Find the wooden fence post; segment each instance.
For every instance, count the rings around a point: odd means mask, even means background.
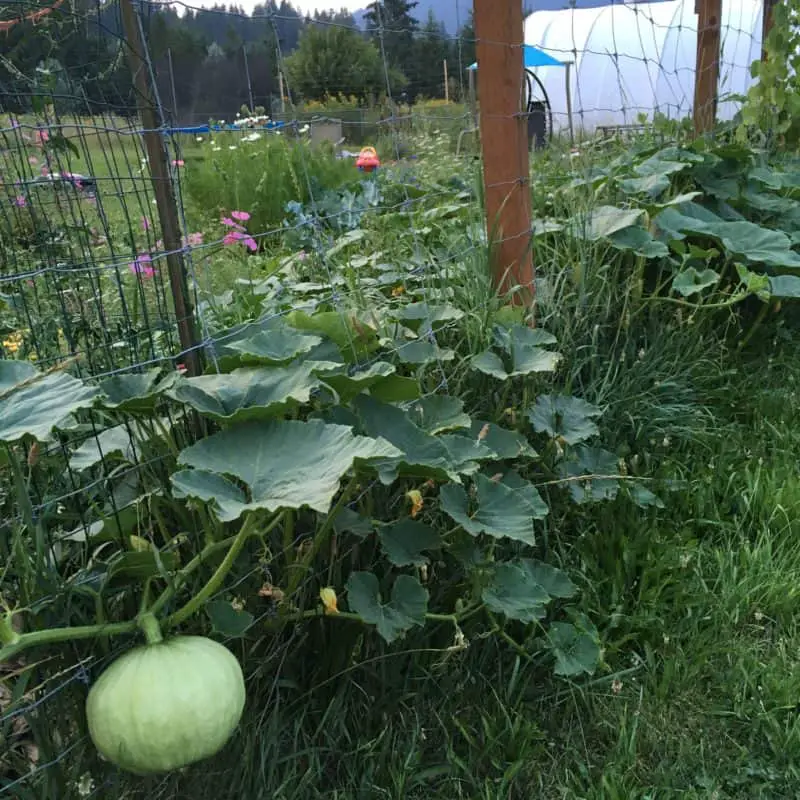
[[[766,41],[774,23],[773,12],[774,6],[777,5],[778,0],[763,0],[762,42],[762,61],[766,61],[768,56],[766,49]]]
[[[515,289],[512,300],[517,304],[529,304],[533,302],[534,274],[532,249],[530,169],[526,117],[522,112],[522,97],[524,70],[523,49],[524,42],[522,0],[474,0],[474,24],[477,43],[480,132],[483,163],[487,227],[493,254],[493,275],[496,289],[503,294]]]
[[[700,136],[713,130],[716,118],[719,72],[722,0],[696,0],[695,8],[698,18],[697,51],[694,102],[693,114],[695,135]]]
[[[174,303],[180,344],[184,353],[182,360],[190,376],[199,375],[203,369],[190,293],[188,287],[182,251],[182,242],[177,205],[167,159],[167,152],[158,117],[157,108],[150,83],[149,68],[138,16],[131,0],[120,0],[121,14],[139,113],[144,130],[143,136],[159,218],[164,246],[167,252],[166,261]]]

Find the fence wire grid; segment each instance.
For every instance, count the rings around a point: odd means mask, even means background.
[[[447,299],[447,277],[484,264],[487,244],[480,194],[477,130],[481,85],[470,18],[459,19],[457,33],[432,23],[400,29],[378,11],[369,31],[379,68],[367,81],[331,73],[315,88],[299,56],[308,30],[352,33],[353,19],[333,14],[310,18],[272,0],[251,14],[181,3],[138,2],[133,6],[147,46],[133,71],[119,3],[61,2],[33,22],[19,20],[42,12],[42,4],[24,0],[5,4],[0,12],[0,359],[32,363],[42,370],[65,370],[95,385],[127,376],[181,373],[195,353],[213,374],[246,324],[267,325],[293,311],[330,308],[347,320],[390,286],[401,292],[411,283],[426,297]],[[34,524],[43,547],[34,612],[50,627],[76,623],[93,608],[92,567],[103,561],[94,539],[100,523],[120,540],[131,531],[148,537],[147,509],[159,499],[138,494],[144,478],[170,492],[165,453],[133,424],[106,412],[86,411],[78,425],[42,446],[5,443],[0,458],[0,600],[13,604],[25,575],[15,561],[14,540],[22,526]],[[526,21],[526,40],[564,64],[534,69],[530,101],[547,105],[553,118],[536,144],[554,148],[591,147],[611,130],[652,121],[657,113],[679,122],[692,111],[697,29],[693,0],[535,13]],[[25,798],[108,797],[117,791],[119,777],[93,769],[82,707],[88,684],[126,645],[75,643],[45,652],[33,651],[0,667],[0,796]],[[760,2],[724,0],[720,95],[745,92],[751,64],[760,54]],[[434,354],[426,368],[430,393],[447,389],[447,324],[423,332]],[[176,404],[163,403],[155,423],[179,445],[191,441],[193,424]],[[399,224],[395,244],[408,262],[402,270],[371,249],[369,237],[389,219]],[[437,239],[428,228],[446,216],[456,187],[470,223]],[[175,205],[164,208],[147,143],[155,135]],[[353,156],[365,144],[377,145],[384,165],[373,175],[357,173]],[[176,312],[174,263],[182,269],[189,319]],[[26,464],[26,503],[21,503],[9,463]],[[178,246],[165,247],[164,219],[177,222]],[[381,280],[360,281],[358,272],[368,266],[384,273]],[[148,797],[168,796],[167,780],[148,786]],[[436,176],[420,190],[420,164],[430,167]],[[144,126],[141,113],[147,104],[157,124]],[[731,117],[736,103],[722,102],[719,116]],[[277,664],[293,643],[284,640],[274,656]],[[417,57],[397,62],[405,42]],[[0,382],[0,408],[11,387]],[[360,253],[341,245],[347,236]],[[141,70],[148,93],[135,81]],[[195,338],[186,342],[187,321]]]

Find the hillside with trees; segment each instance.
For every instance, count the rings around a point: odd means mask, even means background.
[[[140,7],[152,62],[158,77],[160,99],[174,121],[185,123],[213,118],[231,119],[242,105],[262,106],[274,112],[280,105],[279,71],[282,64],[286,88],[297,101],[339,95],[358,98],[362,103],[387,92],[408,97],[444,97],[444,60],[448,60],[452,92],[457,94],[463,79],[463,68],[474,59],[474,36],[467,16],[460,37],[448,35],[445,26],[431,11],[421,23],[416,17],[418,3],[407,0],[383,0],[370,4],[363,17],[363,29],[348,12],[327,11],[304,17],[288,0],[270,0],[247,13],[235,5],[186,10],[144,3]],[[19,113],[30,109],[37,94],[52,92],[57,98],[60,113],[133,113],[134,105],[117,4],[98,6],[82,0],[57,7],[43,19],[14,23],[4,36],[0,61],[0,93],[5,111]],[[0,12],[0,21],[14,18],[10,11]]]

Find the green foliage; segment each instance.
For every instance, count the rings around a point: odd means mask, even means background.
[[[250,230],[261,232],[278,230],[286,216],[286,205],[292,202],[307,203],[314,191],[339,187],[358,180],[358,174],[349,161],[336,159],[333,153],[323,148],[314,148],[301,141],[289,141],[277,135],[256,136],[251,140],[234,143],[223,134],[204,144],[200,156],[191,162],[191,169],[186,170],[185,179],[187,199],[192,206],[206,214],[211,210],[246,209],[251,215]]]
[[[751,70],[752,76],[758,80],[748,91],[742,111],[742,124],[739,130],[740,139],[751,135],[763,140],[780,143],[790,149],[795,149],[800,142],[800,88],[798,82],[798,73],[800,66],[800,3],[795,0],[787,0],[772,4],[772,27],[763,46],[767,59],[754,61]]]
[[[371,94],[376,94],[385,88],[385,79],[381,55],[377,48],[355,29],[337,26],[313,25],[306,28],[301,36],[297,50],[286,59],[292,89],[307,99],[320,100],[339,94],[352,95],[364,100]]]

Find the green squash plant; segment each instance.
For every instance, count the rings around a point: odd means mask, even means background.
[[[538,559],[536,530],[550,511],[535,482],[566,487],[577,503],[613,498],[621,488],[615,455],[593,446],[600,410],[576,398],[539,394],[509,427],[502,408],[495,419],[470,416],[461,400],[436,387],[437,350],[428,333],[462,316],[455,308],[421,302],[392,307],[380,331],[357,318],[330,311],[298,312],[233,329],[217,347],[218,371],[195,377],[155,369],[89,383],[59,367],[42,372],[26,362],[0,361],[0,442],[15,488],[16,514],[0,542],[6,560],[0,621],[0,663],[17,658],[24,651],[78,640],[144,633],[148,643],[134,659],[150,678],[161,662],[165,675],[177,675],[178,630],[188,625],[228,637],[281,636],[281,629],[318,620],[326,625],[362,626],[390,644],[426,626],[448,629],[455,649],[476,635],[497,634],[526,658],[552,664],[563,677],[593,673],[602,655],[596,629],[567,603],[578,590],[565,573]],[[118,700],[133,677],[116,663],[110,668],[127,679],[106,679],[87,708],[91,734],[105,756],[139,773],[171,768],[210,754],[226,741],[242,708],[226,720],[227,729],[189,751],[154,748],[144,732],[155,718]],[[496,326],[492,347],[467,365],[477,380],[488,380],[502,394],[514,381],[524,385],[556,368],[555,338],[543,331],[509,323]],[[84,524],[69,531],[70,501],[30,502],[31,488],[53,479],[64,454],[81,482],[74,495],[102,483],[107,494],[82,511]],[[95,623],[71,625],[72,610],[89,608]],[[192,679],[200,691],[211,691],[212,666]],[[176,699],[172,714],[185,723],[190,710]],[[42,591],[48,585],[72,597],[62,603]],[[224,691],[238,698],[234,682]],[[271,613],[255,619],[266,603]],[[237,576],[234,596],[227,585]]]

